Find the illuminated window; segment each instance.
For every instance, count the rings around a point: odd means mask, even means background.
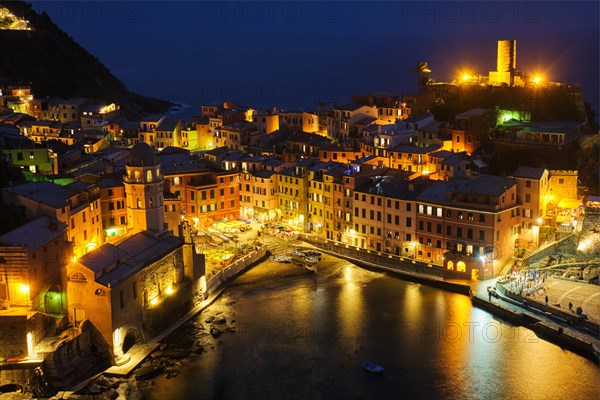
[[[152,171],[150,170],[147,171],[147,176],[146,178],[148,182],[151,182],[152,180]]]
[[[80,272],[75,272],[69,277],[69,281],[78,282],[87,282],[87,280],[84,274]]]
[[[466,265],[463,261],[459,261],[457,264],[457,266],[456,270],[459,272],[466,272]]]
[[[449,270],[453,270],[454,269],[454,265],[453,261],[448,261],[447,265],[447,269]]]

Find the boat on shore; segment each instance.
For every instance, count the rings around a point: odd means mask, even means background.
[[[282,263],[289,263],[292,261],[292,257],[287,255],[275,255],[271,257],[274,261]]]
[[[384,368],[383,367],[373,363],[367,361],[363,361],[362,363],[362,367],[366,370],[370,372],[378,374],[382,374],[384,372]]]
[[[316,264],[312,264],[306,263],[305,265],[304,263],[304,268],[308,270],[308,271],[315,272],[317,271],[317,267]]]
[[[322,254],[321,252],[313,250],[307,250],[309,251],[304,251],[304,255],[306,258],[310,258],[319,260],[320,261]]]

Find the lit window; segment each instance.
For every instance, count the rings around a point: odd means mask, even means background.
[[[69,281],[78,282],[87,282],[87,280],[84,274],[80,272],[75,272],[69,277]]]

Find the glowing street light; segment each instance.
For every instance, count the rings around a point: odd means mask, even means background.
[[[30,289],[29,285],[25,284],[20,284],[19,287],[19,291],[24,294],[29,294]]]

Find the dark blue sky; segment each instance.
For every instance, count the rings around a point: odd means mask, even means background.
[[[351,95],[371,90],[390,90],[403,93],[415,90],[415,80],[410,68],[420,61],[428,61],[435,80],[451,80],[462,68],[484,74],[495,69],[496,43],[499,39],[517,39],[517,68],[526,71],[542,71],[552,80],[581,84],[586,98],[598,110],[599,84],[599,8],[597,2],[377,2],[151,2],[34,2],[35,10],[45,10],[56,23],[102,62],[131,89],[142,94],[196,105],[211,100],[232,99],[251,106],[313,109],[318,101],[333,102],[348,102]]]

